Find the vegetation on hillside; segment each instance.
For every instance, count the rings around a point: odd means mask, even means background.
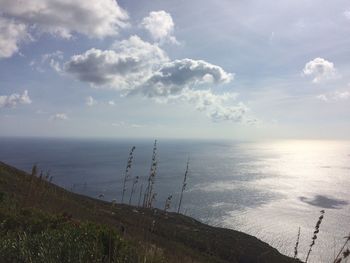
[[[253,237],[237,231],[209,226],[183,215],[157,209],[131,206],[106,202],[72,193],[51,183],[49,177],[25,173],[0,162],[0,192],[2,197],[0,205],[0,221],[1,229],[0,233],[2,262],[42,262],[44,257],[46,262],[90,262],[133,262],[167,262],[171,263],[184,262],[223,263],[248,262],[275,263],[294,262],[291,258],[281,255],[278,251],[267,244]]]

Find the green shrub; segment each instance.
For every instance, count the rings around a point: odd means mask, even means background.
[[[10,216],[1,222],[0,229],[0,256],[3,262],[9,262],[13,263],[18,262],[48,263],[77,262],[116,262],[120,263],[127,262],[138,262],[136,250],[127,242],[122,240],[118,234],[113,230],[105,226],[92,223],[82,223],[68,220],[63,217],[48,216],[35,211],[26,210],[22,210],[19,214]]]

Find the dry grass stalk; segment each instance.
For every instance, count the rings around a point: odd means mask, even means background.
[[[172,197],[174,196],[170,195],[169,195],[165,202],[164,212],[165,211],[166,213],[168,209],[169,210],[171,206]]]
[[[157,140],[155,140],[153,150],[151,165],[150,172],[148,179],[148,184],[146,189],[145,194],[143,205],[145,207],[151,208],[154,200],[153,187],[154,187],[155,179],[157,171]]]
[[[129,205],[131,205],[132,200],[132,196],[133,196],[135,190],[135,186],[138,182],[139,178],[139,176],[136,176],[133,181],[133,182],[130,195],[129,201]]]
[[[124,200],[124,196],[126,191],[126,183],[128,179],[130,176],[131,168],[134,156],[133,156],[135,148],[137,147],[133,146],[130,151],[128,159],[124,177],[123,186],[121,202],[122,204]]]
[[[138,207],[140,207],[142,195],[143,189],[143,184],[141,184],[140,189],[139,197],[138,202]]]
[[[178,211],[176,212],[180,213],[181,206],[183,197],[183,193],[186,188],[187,184],[187,178],[189,170],[189,157],[187,161],[186,170],[184,176],[183,185],[182,183],[182,188],[181,192],[180,199],[178,207]]]
[[[298,254],[298,250],[300,237],[300,228],[299,226],[298,233],[296,243],[294,249],[294,255],[293,259],[297,259]]]
[[[334,261],[334,263],[339,263],[344,259],[348,258],[350,255],[350,251],[348,247],[346,250],[344,250],[346,246],[350,240],[350,232],[349,235],[344,238],[346,239],[343,245],[337,255]]]
[[[305,260],[305,263],[307,263],[311,252],[314,245],[315,245],[315,241],[317,238],[317,234],[319,233],[319,229],[321,224],[324,217],[324,215],[325,211],[323,210],[320,211],[321,214],[316,224],[313,237],[312,236],[312,241],[310,245],[309,252],[308,250],[307,256]]]
[[[154,202],[156,199],[157,193],[153,193],[152,196],[149,201],[148,205],[149,209],[150,207],[151,209]]]

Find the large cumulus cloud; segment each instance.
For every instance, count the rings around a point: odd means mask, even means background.
[[[170,60],[166,53],[156,44],[152,44],[144,41],[137,36],[133,36],[128,39],[116,43],[108,50],[91,49],[81,54],[73,56],[62,66],[66,73],[97,88],[110,88],[118,90],[129,96],[139,94],[163,103],[185,102],[193,105],[197,110],[206,112],[212,120],[217,121],[248,122],[247,112],[249,111],[248,107],[242,103],[238,103],[235,101],[237,94],[231,93],[216,94],[212,88],[218,86],[229,83],[234,79],[234,74],[225,71],[222,67],[215,65],[203,60],[185,59]]]
[[[167,96],[179,93],[183,90],[189,88],[195,88],[204,84],[216,85],[228,83],[233,79],[233,74],[225,72],[221,67],[202,60],[185,59],[170,61],[167,55],[157,44],[153,44],[143,41],[137,36],[133,36],[128,39],[115,43],[112,48],[107,50],[91,49],[81,54],[73,56],[64,65],[64,71],[74,76],[83,82],[87,82],[96,87],[109,87],[120,90],[125,90],[132,93],[142,93],[149,97]]]
[[[168,60],[166,53],[156,45],[151,44],[143,41],[137,36],[133,36],[128,39],[118,42],[113,45],[113,49],[107,50],[91,49],[82,54],[73,56],[69,61],[65,63],[64,68],[65,72],[71,74],[81,81],[87,82],[96,87],[103,86],[108,86],[120,90],[133,90],[147,80],[152,74],[155,68],[160,67],[160,65]]]
[[[36,26],[41,31],[58,34],[64,37],[70,37],[73,32],[84,34],[93,37],[103,37],[117,34],[121,27],[125,27],[128,16],[126,12],[118,4],[115,0],[101,0],[97,1],[75,0],[40,0],[30,1],[12,0],[0,0],[0,8],[3,13],[16,19],[22,22]]]
[[[0,0],[0,57],[10,57],[18,51],[18,47],[23,38],[33,33],[48,33],[65,38],[69,38],[75,33],[83,34],[91,38],[100,38],[117,35],[120,30],[128,25],[128,15],[126,11],[121,8],[115,0],[101,0],[97,1],[75,0],[37,0],[33,1],[13,0]]]
[[[156,96],[166,96],[178,93],[187,88],[193,88],[199,85],[206,84],[212,84],[212,85],[228,83],[233,79],[233,75],[224,71],[220,66],[214,65],[202,60],[184,59],[164,63],[158,71],[154,72],[150,78],[142,85],[141,89],[144,94],[151,97]]]

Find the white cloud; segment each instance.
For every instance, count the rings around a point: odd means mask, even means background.
[[[7,96],[7,95],[0,96],[0,108],[13,108],[17,106],[19,104],[31,104],[32,102],[28,94],[28,91],[26,90],[21,94],[15,93]]]
[[[208,84],[213,85],[228,83],[233,79],[233,74],[225,72],[220,66],[214,65],[202,60],[182,59],[164,63],[159,70],[154,72],[153,74],[141,87],[142,92],[147,96],[151,97],[166,96],[173,94],[180,93],[183,89],[196,87],[198,85]]]
[[[145,126],[143,125],[132,123],[127,122],[123,121],[119,121],[119,122],[112,123],[113,128],[114,127],[125,128],[141,128]]]
[[[73,56],[64,66],[64,70],[82,81],[87,82],[95,86],[108,86],[112,88],[129,92],[142,93],[149,97],[165,96],[178,93],[185,88],[192,88],[197,85],[210,84],[210,85],[228,83],[233,79],[233,74],[227,73],[220,67],[201,60],[184,59],[180,60],[170,61],[165,52],[156,45],[145,42],[135,35],[126,40],[122,41],[114,45],[114,49],[107,50],[91,49],[80,55]]]
[[[50,116],[49,120],[52,121],[64,121],[69,119],[68,116],[64,113],[57,113],[55,114],[51,116]]]
[[[51,68],[55,71],[59,73],[62,72],[62,69],[59,61],[57,60],[62,60],[64,56],[63,57],[63,52],[59,50],[56,51],[52,53],[44,54],[42,57],[42,64],[45,64],[43,63],[48,62]]]
[[[226,121],[237,122],[248,124],[252,124],[256,121],[252,118],[247,116],[250,110],[244,103],[235,101],[239,95],[236,93],[231,93],[215,94],[211,89],[203,90],[196,90],[185,88],[178,94],[165,97],[156,98],[156,101],[161,103],[176,102],[174,103],[181,101],[189,103],[195,106],[196,110],[203,112],[205,112],[210,119],[216,122]]]
[[[110,87],[124,92],[129,96],[137,94],[141,94],[146,97],[152,98],[158,102],[186,102],[194,105],[197,110],[206,112],[213,121],[251,122],[246,116],[248,109],[243,103],[226,103],[232,101],[236,98],[237,94],[233,93],[214,94],[210,88],[218,85],[230,83],[234,79],[234,74],[229,73],[219,66],[207,62],[202,60],[182,59],[170,61],[165,52],[156,45],[145,42],[135,35],[127,40],[122,41],[115,44],[112,49],[108,50],[91,49],[82,54],[73,56],[63,67],[65,71],[81,81],[87,82],[91,84],[95,87]],[[109,106],[115,103],[108,102]]]
[[[51,68],[55,71],[59,73],[62,72],[61,64],[57,61],[54,59],[50,59],[49,64]]]
[[[334,92],[327,93],[325,94],[321,94],[317,96],[317,99],[327,102],[337,101],[341,101],[350,99],[350,91],[336,91]]]
[[[121,8],[115,0],[101,0],[97,1],[75,0],[37,0],[33,1],[11,0],[0,0],[0,58],[7,58],[18,52],[20,43],[26,40],[33,40],[31,33],[48,33],[65,38],[71,38],[74,33],[84,34],[89,37],[100,38],[117,35],[121,28],[127,27],[128,15],[126,11]],[[49,63],[51,67],[57,71],[60,71],[59,64],[52,59]]]
[[[215,121],[223,121],[242,122],[250,123],[253,121],[249,118],[246,122],[244,118],[249,110],[249,108],[243,103],[241,102],[234,106],[225,107],[219,106],[218,106],[210,113],[210,117]]]
[[[350,20],[350,10],[347,10],[343,12],[343,14],[345,17],[346,18]]]
[[[64,56],[62,51],[58,50],[51,53],[47,53],[42,55],[40,60],[39,61],[34,59],[29,64],[31,67],[42,73],[46,71],[47,65],[45,64],[47,64],[55,71],[59,73],[63,72],[62,71],[62,68],[60,63],[59,61],[63,60]]]
[[[16,22],[13,20],[0,17],[0,58],[7,58],[18,52],[20,43],[26,40],[27,40],[31,39],[29,34],[27,32],[27,27],[25,24]]]
[[[96,105],[97,103],[97,102],[92,96],[88,96],[86,99],[86,105],[90,107]]]
[[[142,19],[141,26],[144,28],[149,32],[154,40],[159,42],[162,43],[167,42],[174,43],[178,43],[176,39],[173,35],[174,29],[174,23],[172,18],[170,14],[162,10],[160,11],[154,11],[149,13],[149,16],[146,17]]]
[[[185,89],[181,94],[176,97],[182,100],[187,101],[195,105],[197,110],[202,111],[206,110],[208,108],[214,107],[214,108],[222,106],[224,103],[230,100],[234,100],[237,98],[238,94],[236,93],[232,93],[214,94],[211,89],[207,90],[197,90]]]
[[[236,103],[232,101],[237,99],[238,93],[233,93],[215,94],[210,90],[186,90],[181,94],[181,99],[187,100],[190,103],[194,104],[197,110],[206,112],[208,117],[215,121],[215,122],[226,121],[245,123],[251,123],[252,119],[246,115],[249,111],[249,108],[241,102]]]
[[[313,77],[313,82],[315,83],[319,83],[325,80],[333,79],[337,77],[338,75],[336,68],[335,68],[333,63],[322,58],[318,57],[313,60],[306,63],[304,69],[303,68],[303,73],[305,76],[309,76]]]
[[[320,94],[316,96],[317,99],[327,102],[328,100],[328,96],[325,94]]]
[[[137,36],[133,36],[126,40],[121,41],[114,44],[113,49],[107,50],[91,49],[82,54],[73,56],[64,66],[64,70],[82,81],[87,82],[95,86],[108,86],[120,90],[127,90],[133,89],[148,78],[152,73],[155,67],[159,67],[160,64],[168,60],[166,53],[156,45],[151,44],[143,41]]]
[[[51,53],[47,53],[42,55],[41,58],[41,62],[43,63],[51,59],[58,59],[62,60],[63,58],[63,52],[59,50],[57,50]]]
[[[115,105],[115,102],[113,100],[109,100],[111,101],[108,101],[108,105],[113,106]]]
[[[68,38],[72,36],[72,33],[78,33],[86,35],[89,37],[96,37],[101,38],[107,36],[112,36],[117,34],[121,28],[127,27],[128,14],[118,4],[115,0],[101,0],[97,1],[75,0],[39,0],[31,1],[11,0],[0,0],[0,10],[7,16],[12,17],[21,22],[34,27],[37,31],[46,32]]]
[[[341,92],[335,92],[335,96],[336,98],[341,100],[345,100],[350,98],[350,91],[345,91]]]

